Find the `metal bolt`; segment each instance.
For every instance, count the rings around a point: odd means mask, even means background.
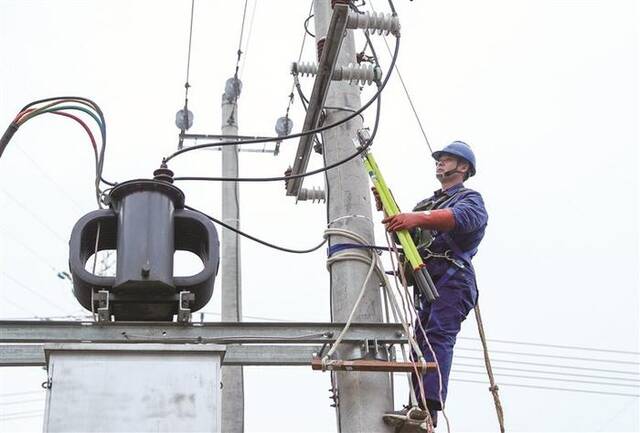
[[[147,262],[142,266],[141,273],[142,277],[146,278],[149,277],[150,271],[151,269],[149,261],[147,259]]]

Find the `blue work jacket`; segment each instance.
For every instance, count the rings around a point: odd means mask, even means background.
[[[452,251],[452,255],[458,260],[464,262],[464,268],[457,270],[465,276],[464,280],[472,281],[475,290],[475,274],[470,260],[476,253],[479,245],[484,235],[488,219],[488,215],[481,195],[475,191],[467,188],[461,183],[444,190],[435,191],[433,196],[421,201],[414,207],[414,211],[423,209],[435,201],[446,200],[443,204],[433,209],[451,208],[454,216],[455,226],[452,230],[447,232],[450,242],[446,241],[444,233],[436,231],[431,231],[434,238],[429,249],[435,253],[443,253],[451,248],[451,242],[464,253],[462,257]],[[426,260],[427,269],[436,283],[439,278],[446,273],[449,267],[456,265],[445,259],[435,257]],[[459,280],[462,275],[458,275],[455,279]]]

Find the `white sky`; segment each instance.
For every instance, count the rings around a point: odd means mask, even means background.
[[[490,339],[639,351],[638,218],[638,13],[635,1],[395,1],[403,28],[399,65],[434,149],[460,138],[473,146],[478,158],[478,174],[467,185],[482,192],[491,217],[487,233],[476,260],[483,316]],[[174,151],[178,139],[173,117],[183,102],[190,1],[0,1],[0,120],[7,125],[23,105],[36,99],[67,94],[92,97],[106,113],[109,140],[104,176],[117,181],[150,176],[162,157]],[[55,116],[40,116],[20,128],[0,162],[0,258],[0,317],[8,318],[81,314],[68,286],[55,275],[67,267],[67,240],[75,220],[95,207],[92,194],[93,159],[84,132],[75,123]],[[288,67],[298,56],[309,0],[260,1],[240,73],[244,86],[238,109],[241,134],[272,135],[276,119],[284,113],[291,84]],[[244,315],[303,321],[329,321],[328,277],[322,251],[304,256],[288,255],[242,240]],[[246,368],[245,373],[246,431],[335,431],[335,421],[328,397],[329,377],[305,368]],[[509,431],[639,431],[640,425],[639,398],[504,386],[501,391]],[[243,1],[196,1],[189,101],[196,120],[190,132],[219,133],[221,96],[225,80],[233,74]],[[428,151],[396,76],[384,93],[381,126],[373,151],[402,208],[407,209],[437,188]],[[241,185],[242,229],[284,246],[307,247],[320,241],[325,217],[324,206],[285,198],[282,183]],[[42,394],[5,395],[39,390],[46,372],[33,368],[0,369],[0,430],[5,431],[41,431],[41,415],[7,421],[8,414],[42,409]],[[486,385],[452,381],[447,409],[454,431],[496,431],[495,415]],[[492,343],[495,350],[596,358],[637,364],[567,360],[495,353],[494,359],[640,372],[637,356]],[[297,140],[283,143],[281,155],[241,153],[241,176],[277,176],[293,161]],[[620,383],[630,387],[513,378],[503,374],[533,374],[496,369],[498,382],[639,394],[638,375],[634,382],[561,376],[555,378]],[[177,158],[171,167],[178,175],[216,175],[221,172],[218,152],[200,152]],[[190,205],[220,216],[220,186],[213,183],[181,183]],[[463,326],[461,337],[477,337],[473,316]],[[373,39],[385,67],[390,60],[380,36]],[[292,109],[296,132],[303,122],[302,109],[297,100]],[[482,374],[454,373],[453,379],[484,380]],[[204,310],[219,313],[219,292]],[[613,373],[554,369],[568,372],[611,377]],[[495,361],[496,367],[544,369]],[[478,348],[478,341],[462,339],[459,348]],[[395,400],[402,403],[407,387],[398,384]],[[481,372],[480,361],[460,359],[477,367],[459,368]],[[313,60],[312,44],[308,43],[303,60]],[[305,182],[306,186],[322,184],[322,176]],[[479,357],[479,352],[458,351],[459,355]],[[311,166],[320,166],[320,157],[314,153]],[[386,2],[376,0],[375,7],[386,10]],[[373,109],[366,116],[368,126],[373,122]],[[377,230],[378,243],[383,241],[381,224]],[[292,422],[286,426],[280,421],[285,414]],[[302,80],[308,94],[313,82]],[[366,88],[363,101],[373,92]]]

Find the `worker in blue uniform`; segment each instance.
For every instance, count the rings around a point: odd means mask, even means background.
[[[439,297],[431,305],[418,295],[416,301],[417,316],[433,349],[439,366],[440,374],[431,371],[419,378],[413,377],[414,388],[421,410],[414,411],[407,417],[407,410],[395,413],[400,421],[404,415],[406,419],[426,417],[424,410],[428,410],[435,424],[438,411],[442,410],[447,394],[447,388],[456,337],[466,316],[477,303],[478,293],[472,260],[484,235],[488,217],[481,195],[476,191],[466,188],[463,182],[476,173],[475,155],[465,142],[456,141],[431,155],[436,161],[436,176],[442,187],[434,195],[418,203],[412,212],[399,214],[382,220],[388,231],[410,230],[414,240],[439,293]],[[416,323],[416,339],[427,361],[433,361],[433,357],[418,323]],[[378,211],[383,208],[374,189]],[[425,392],[426,402],[421,398],[420,381]],[[385,421],[394,420],[394,414],[386,414]]]

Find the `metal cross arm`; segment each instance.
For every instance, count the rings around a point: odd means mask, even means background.
[[[238,345],[226,345],[226,351],[222,364],[224,366],[308,366],[312,358],[321,350],[321,346],[315,345],[304,345],[260,344]],[[50,343],[48,344],[0,344],[0,367],[46,366],[45,347],[50,348],[57,346],[69,345],[69,343]],[[71,343],[71,345],[80,348],[87,343]],[[105,347],[110,345],[104,342]]]
[[[344,327],[344,323],[248,322],[212,322],[183,324],[172,322],[107,322],[103,323],[71,321],[0,321],[0,344],[13,343],[91,342],[98,343],[197,343],[242,344],[331,344]],[[365,323],[352,323],[342,341],[357,343],[368,340],[374,340],[386,344],[405,344],[407,339],[401,324]]]
[[[381,372],[405,372],[410,373],[418,371],[425,373],[428,369],[433,371],[437,368],[435,362],[430,362],[420,363],[404,361],[390,361],[363,359],[361,360],[329,360],[326,364],[319,358],[314,358],[311,364],[313,370],[320,371],[358,371]]]
[[[348,5],[335,4],[331,20],[323,47],[319,62],[318,73],[315,80],[303,126],[302,132],[317,128],[336,64],[347,25],[349,10]],[[313,145],[314,134],[301,136],[291,174],[294,175],[303,174],[306,170]],[[293,178],[287,184],[287,196],[297,196],[302,186],[303,178]]]

